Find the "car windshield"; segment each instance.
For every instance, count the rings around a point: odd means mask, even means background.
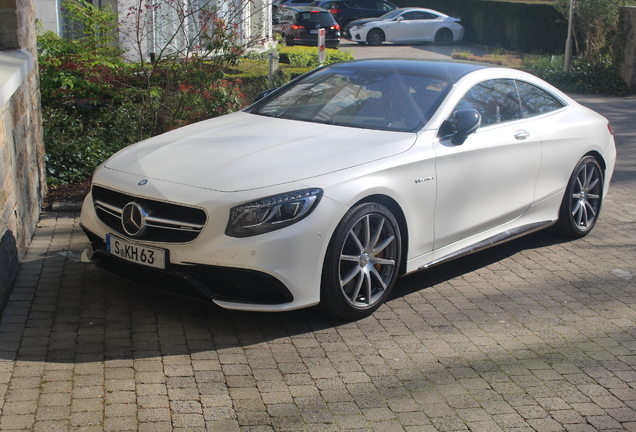
[[[422,75],[391,70],[358,68],[340,66],[336,68],[323,68],[295,82],[252,106],[246,111],[254,114],[287,119],[361,128],[407,132],[417,131],[426,123],[450,87],[449,83],[438,78]]]
[[[383,20],[392,19],[398,16],[405,11],[397,8],[396,10],[394,10],[385,14],[378,18],[379,20]]]

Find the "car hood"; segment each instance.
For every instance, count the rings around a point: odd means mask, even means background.
[[[347,25],[347,28],[351,28],[355,25],[361,25],[373,22],[379,22],[383,21],[382,19],[378,18],[368,18],[366,19],[361,19],[353,21]]]
[[[203,188],[228,192],[254,189],[307,179],[389,157],[405,151],[413,145],[417,135],[410,133],[370,130],[273,118],[241,112],[231,114],[191,125],[146,140],[124,149],[105,162],[105,168],[156,179]]]

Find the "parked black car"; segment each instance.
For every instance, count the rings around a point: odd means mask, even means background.
[[[355,20],[366,18],[373,18],[381,16],[393,10],[397,9],[397,6],[385,0],[332,0],[325,5],[324,0],[315,0],[310,4],[313,6],[320,6],[329,10],[340,26],[343,32],[349,23]],[[349,37],[349,35],[344,34],[345,37]]]
[[[335,20],[333,16],[328,10],[320,8],[306,6],[304,7],[281,7],[273,18],[273,32],[281,35],[287,45],[304,45],[317,46],[319,29],[324,27],[325,31],[325,46],[331,48],[338,47],[340,42],[340,27]]]

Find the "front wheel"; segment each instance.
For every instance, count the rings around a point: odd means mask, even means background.
[[[401,238],[398,224],[392,213],[385,207],[376,203],[364,203],[349,210],[338,226],[329,244],[323,268],[321,287],[321,301],[319,306],[322,311],[344,319],[359,319],[371,315],[388,297],[397,278],[401,255]]]
[[[367,41],[370,45],[374,46],[378,46],[382,44],[385,40],[385,36],[383,31],[379,29],[371,29],[367,35]]]
[[[601,206],[603,193],[603,172],[597,160],[591,156],[586,156],[579,161],[570,178],[560,209],[558,227],[561,234],[573,238],[581,238],[588,234],[593,228],[598,218]]]

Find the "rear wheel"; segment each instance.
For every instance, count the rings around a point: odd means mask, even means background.
[[[436,33],[435,38],[435,43],[439,45],[447,45],[453,42],[453,35],[452,33],[449,29],[445,28],[441,29]]]
[[[371,315],[389,296],[398,274],[401,251],[401,238],[398,224],[392,213],[384,206],[374,203],[365,203],[352,208],[344,217],[338,226],[330,242],[327,252],[322,276],[320,309],[324,312],[346,319],[359,319]]]
[[[374,46],[378,46],[382,44],[385,40],[385,35],[383,31],[379,29],[371,29],[367,35],[367,41],[370,45]]]
[[[561,234],[573,238],[581,238],[588,234],[593,228],[598,218],[602,202],[603,188],[603,171],[596,159],[591,156],[586,156],[579,161],[571,176],[560,208],[559,219],[557,226]]]

